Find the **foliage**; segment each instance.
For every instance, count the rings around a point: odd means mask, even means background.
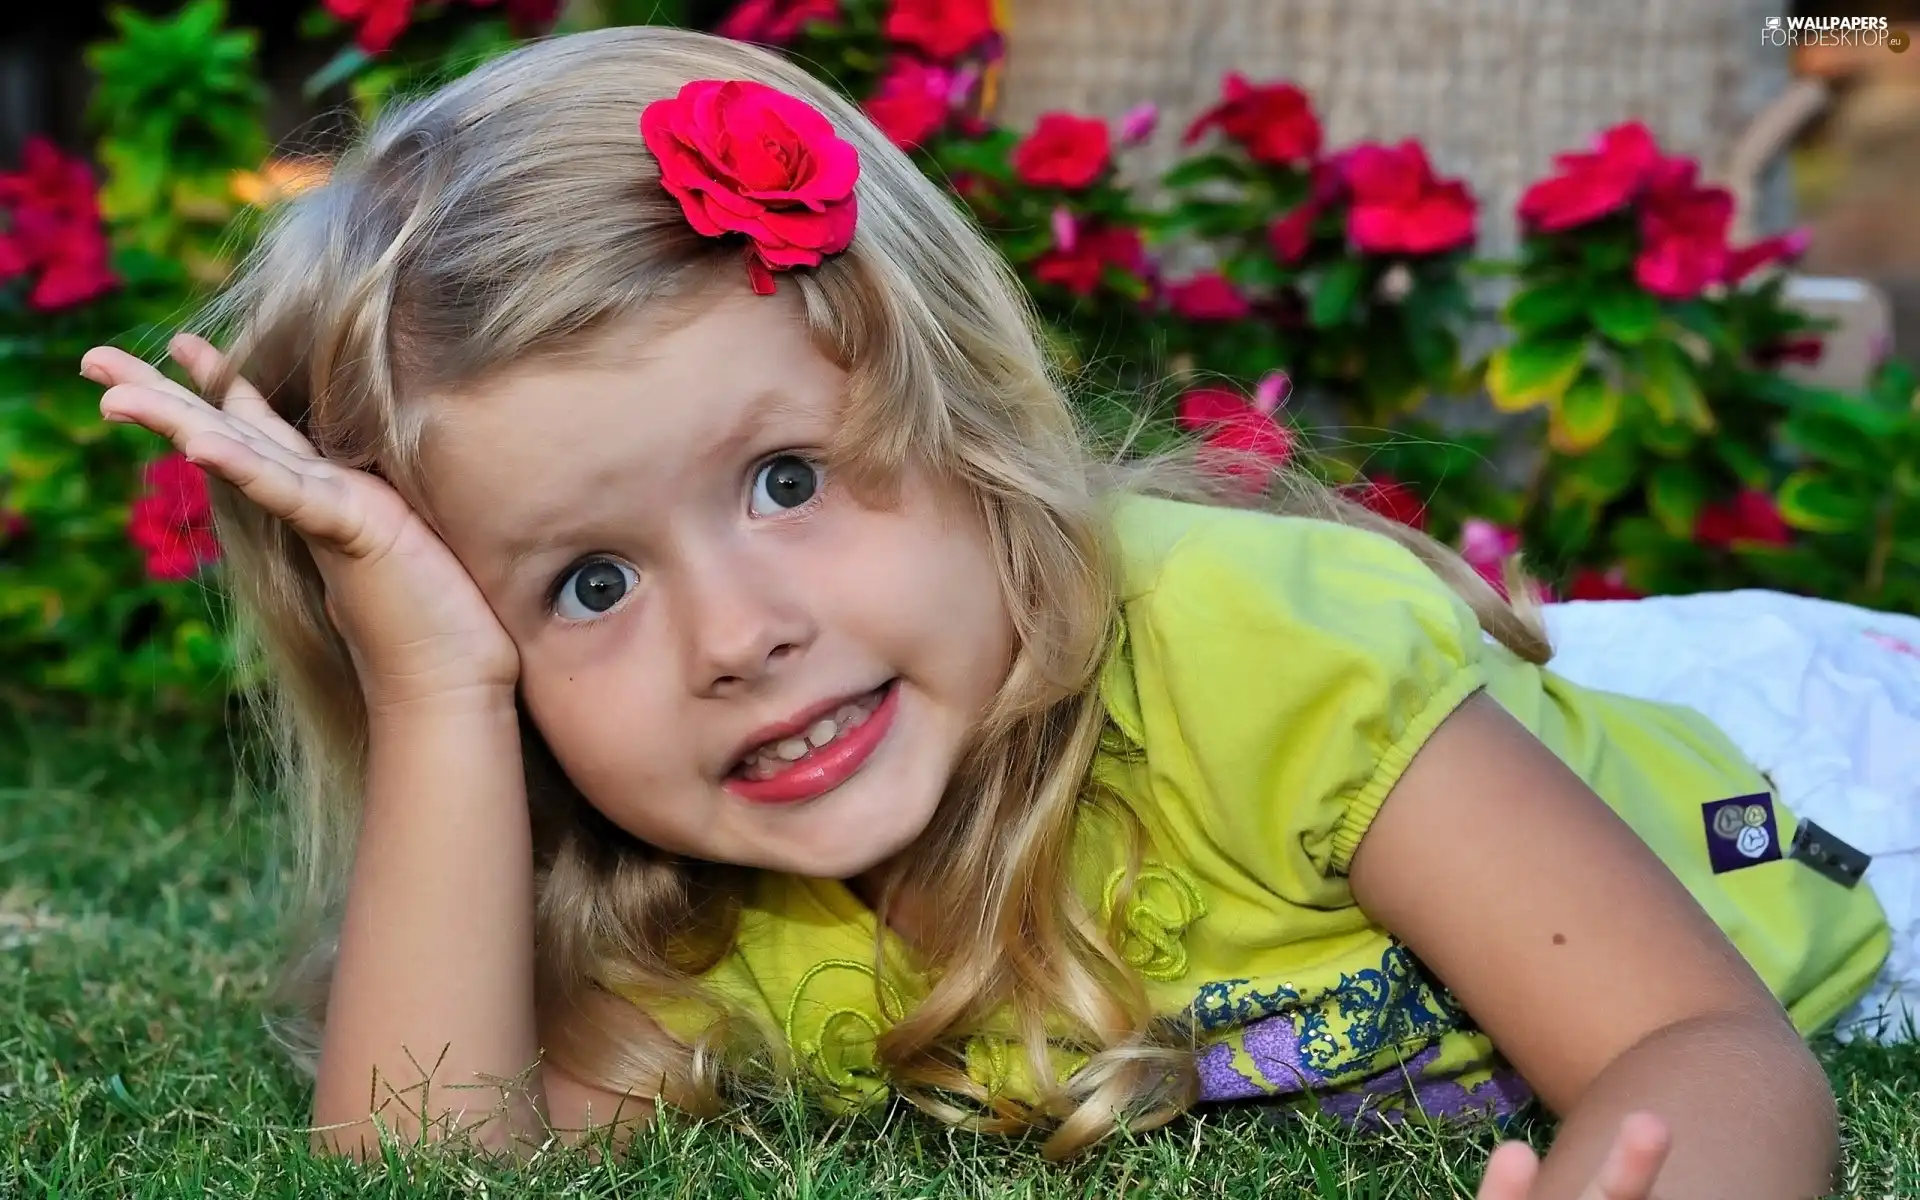
[[[1888,363],[1860,395],[1806,387],[1781,376],[1781,364],[1819,355],[1819,329],[1789,306],[1782,269],[1805,245],[1793,234],[1738,248],[1728,242],[1732,200],[1630,123],[1559,159],[1519,204],[1525,237],[1515,263],[1475,260],[1479,206],[1463,182],[1440,175],[1417,142],[1328,146],[1308,96],[1288,83],[1223,79],[1219,101],[1183,132],[1191,149],[1151,191],[1136,187],[1126,160],[1158,119],[1146,106],[1114,122],[1055,112],[1024,132],[989,121],[1004,49],[992,0],[744,0],[723,17],[719,31],[781,49],[845,92],[966,207],[1026,284],[1091,425],[1149,452],[1194,435],[1256,487],[1281,465],[1311,471],[1375,508],[1448,540],[1491,579],[1518,549],[1550,595],[1591,597],[1761,586],[1920,613],[1920,393],[1906,368]],[[205,563],[217,556],[184,474],[144,435],[98,422],[95,390],[74,374],[80,352],[103,341],[150,353],[245,249],[263,207],[310,181],[316,169],[268,156],[253,33],[227,27],[223,0],[191,0],[170,17],[114,12],[115,37],[88,54],[100,78],[91,108],[104,184],[49,149],[0,183],[0,427],[0,650],[25,688],[93,696],[130,695],[173,709],[216,705],[233,684],[228,639],[211,618]],[[653,0],[317,0],[304,32],[337,48],[307,86],[316,103],[347,99],[364,115],[545,31],[683,19],[682,4]],[[1483,361],[1462,356],[1468,328],[1494,316],[1505,337]],[[1453,399],[1486,395],[1500,419],[1461,427]],[[1475,307],[1485,287],[1511,292],[1496,314]]]

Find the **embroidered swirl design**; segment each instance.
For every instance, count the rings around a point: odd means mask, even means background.
[[[1118,948],[1123,960],[1149,979],[1166,982],[1181,979],[1188,971],[1188,956],[1184,940],[1185,931],[1208,911],[1194,880],[1182,869],[1157,863],[1144,864],[1136,878],[1121,919]],[[1109,877],[1103,894],[1103,913],[1111,926],[1126,872],[1120,868]]]
[[[830,1087],[842,1107],[856,1110],[881,1101],[889,1087],[876,1050],[882,1027],[875,1017],[848,1001],[851,988],[858,987],[869,997],[878,988],[882,1013],[899,1014],[905,1010],[900,996],[892,985],[878,977],[872,965],[852,959],[827,959],[812,965],[796,983],[782,1023],[789,1047]],[[834,974],[851,971],[860,977],[858,984]],[[809,990],[820,994],[810,1000]]]

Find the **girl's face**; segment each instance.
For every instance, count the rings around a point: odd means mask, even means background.
[[[901,852],[932,818],[967,734],[1008,673],[1015,643],[984,522],[966,495],[918,468],[905,475],[891,508],[867,507],[818,463],[836,433],[846,376],[810,343],[792,287],[771,299],[738,287],[689,320],[658,331],[633,330],[633,351],[610,341],[596,364],[531,366],[444,401],[426,449],[430,504],[450,546],[474,577],[520,650],[524,704],[573,782],[606,816],[651,845],[698,858],[825,877],[850,878]]]

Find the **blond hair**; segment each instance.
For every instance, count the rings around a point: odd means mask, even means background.
[[[850,104],[788,62],[734,41],[642,26],[575,35],[523,47],[424,98],[390,108],[322,186],[287,204],[212,317],[231,331],[235,363],[328,458],[374,470],[417,501],[425,395],[442,395],[514,363],[570,352],[642,308],[741,267],[738,249],[696,235],[666,192],[635,128],[640,109],[696,78],[755,79],[810,100],[861,153],[859,234],[847,252],[780,283],[798,289],[817,345],[851,374],[840,460],[877,482],[918,461],[963,483],[986,519],[1017,638],[1017,657],[903,875],[969,918],[935,927],[923,951],[936,968],[928,996],[881,1035],[878,1053],[893,1082],[918,1105],[946,1120],[991,1128],[1055,1125],[1048,1151],[1066,1154],[1100,1139],[1123,1118],[1136,1130],[1171,1118],[1195,1096],[1191,1048],[1155,1023],[1139,979],[1067,878],[1071,839],[1106,718],[1094,684],[1118,622],[1106,513],[1116,485],[1194,496],[1205,490],[1167,465],[1123,485],[1094,461],[1040,343],[1023,288],[956,206]],[[619,833],[571,788],[528,728],[528,778],[536,841],[538,959],[543,1043],[578,1078],[704,1111],[717,1104],[733,1058],[718,1040],[676,1041],[632,1006],[587,1005],[597,988],[635,997],[706,997],[698,982],[733,943],[745,872],[660,854]],[[367,718],[346,647],[325,619],[320,578],[299,538],[221,488],[217,505],[235,604],[266,668],[265,714],[300,832],[300,952],[289,975],[298,1013],[288,1040],[310,1052],[319,1021],[366,773]],[[1295,484],[1281,507],[1373,528],[1408,545],[1471,601],[1486,628],[1526,657],[1544,660],[1543,638],[1444,547],[1316,488]],[[964,1039],[990,1013],[1016,1015],[1041,1098],[1033,1107],[986,1094],[964,1070]],[[1050,1067],[1049,1038],[1087,1053],[1086,1065],[1062,1082]]]

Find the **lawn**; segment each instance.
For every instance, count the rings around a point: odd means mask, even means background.
[[[104,719],[68,726],[0,719],[0,1197],[414,1195],[550,1196],[937,1197],[1468,1197],[1493,1135],[1485,1129],[1441,1133],[1413,1128],[1363,1140],[1321,1121],[1277,1121],[1257,1110],[1212,1112],[1136,1138],[1117,1140],[1066,1167],[1044,1163],[1030,1145],[945,1131],[905,1110],[848,1124],[784,1108],[700,1124],[669,1120],[625,1160],[596,1162],[581,1152],[546,1153],[525,1166],[499,1167],[459,1153],[427,1153],[366,1168],[312,1158],[301,1134],[305,1088],[262,1030],[258,1007],[271,972],[276,844],[262,806],[237,787],[223,738]],[[1920,1197],[1920,1049],[1825,1048],[1845,1113],[1847,1196]]]

